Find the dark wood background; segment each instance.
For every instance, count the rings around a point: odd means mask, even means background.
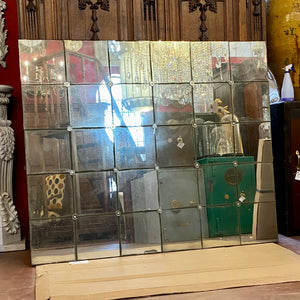
[[[107,0],[109,4],[109,12],[100,8],[96,10],[97,25],[99,30],[97,34],[99,39],[104,40],[183,40],[192,41],[199,40],[200,32],[199,27],[201,23],[199,5],[194,12],[190,12],[189,6],[192,2],[202,6],[206,3],[217,3],[217,12],[210,11],[209,6],[206,12],[207,40],[214,41],[226,40],[230,41],[259,40],[266,40],[265,0],[220,0],[212,1],[194,0],[190,1],[186,0]],[[17,0],[19,15],[19,37],[23,39],[55,39],[90,40],[93,34],[90,30],[92,25],[92,14],[91,5],[87,4],[85,10],[80,10],[78,6],[78,0]],[[95,4],[98,0],[91,0],[90,3]]]

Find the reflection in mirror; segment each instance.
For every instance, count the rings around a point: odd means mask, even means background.
[[[190,46],[188,42],[151,42],[151,56],[153,80],[154,82],[163,83],[189,83],[191,79],[190,54]]]
[[[78,259],[87,259],[102,258],[109,257],[120,256],[119,242],[118,229],[118,221],[116,216],[114,214],[110,215],[82,216],[78,217],[77,235],[78,245],[77,249],[78,253]]]
[[[80,173],[76,174],[76,181],[77,203],[77,210],[79,214],[91,214],[102,213],[115,212],[116,210],[117,202],[116,197],[117,193],[116,180],[113,172],[111,170],[106,172],[102,172]]]
[[[134,84],[136,85],[128,84],[119,84],[121,79],[116,76],[112,77],[114,84],[111,89],[112,93],[114,116],[114,126],[129,126],[152,125],[153,123],[153,117],[152,90],[150,86],[145,84]]]
[[[65,63],[63,47],[63,42],[61,41],[47,40],[49,41],[41,40],[19,40],[20,71],[21,81],[22,84],[61,84],[65,82]]]
[[[179,84],[173,85],[175,84],[169,85],[162,84],[160,85],[154,85],[154,96],[155,114],[155,118],[156,124],[160,125],[175,124],[191,124],[193,119],[192,96],[192,89],[190,85]]]
[[[159,222],[159,216],[157,212],[146,212],[142,213],[124,214],[121,220],[121,243],[122,255],[143,254],[151,254],[161,252],[161,236]]]
[[[29,131],[25,132],[25,150],[27,158],[27,174],[47,172],[61,172],[69,170],[71,167],[71,158],[70,151],[69,136],[68,132],[64,131],[44,130],[37,130],[33,131]]]
[[[70,86],[69,90],[70,112],[70,119],[72,127],[112,127],[112,118],[111,101],[110,94],[105,85],[78,85],[76,86]]]
[[[24,129],[36,129],[43,128],[47,129],[64,128],[68,125],[69,116],[68,115],[68,105],[66,91],[65,87],[61,85],[23,85],[22,89],[23,109]]]
[[[44,220],[32,221],[30,225],[31,241],[31,248],[32,264],[42,264],[49,263],[49,261],[54,262],[73,261],[75,260],[74,241],[74,228],[72,219],[70,218],[53,218],[49,220]]]
[[[109,73],[108,56],[107,41],[65,41],[66,66],[67,78],[68,82],[72,84],[98,84],[104,80],[106,84],[110,81],[108,77]]]
[[[71,215],[73,211],[73,198],[72,183],[71,176],[67,174],[51,174],[47,175],[32,175],[28,177],[29,195],[29,215],[30,219],[39,219],[56,218]]]
[[[152,127],[119,127],[114,130],[115,143],[116,159],[116,166],[118,169],[153,168],[155,164],[155,148],[153,131]]]
[[[228,42],[201,42],[203,43],[191,42],[191,56],[192,72],[193,80],[196,82],[225,81],[229,80],[230,76],[229,67],[229,53]]]
[[[163,251],[169,251],[202,248],[201,241],[200,215],[198,208],[191,208],[181,209],[175,208],[171,210],[165,210],[162,214],[162,221],[163,243]]]
[[[110,68],[111,74],[118,72],[119,77],[121,83],[149,83],[151,80],[150,59],[149,50],[149,42],[145,41],[133,42],[126,42],[110,41],[109,44]]]
[[[77,129],[72,132],[72,144],[74,152],[74,163],[76,171],[91,170],[95,171],[100,170],[113,169],[114,164],[113,149],[113,144],[108,133],[111,130],[102,128],[103,129]]]
[[[266,47],[265,43],[260,41],[254,42],[230,42],[230,63],[232,71],[232,80],[237,81],[267,80],[267,62]]]
[[[123,212],[143,211],[152,210],[158,210],[158,195],[157,176],[155,171],[151,170],[141,170],[134,170],[118,172],[118,190],[119,210]]]
[[[159,126],[157,129],[156,139],[157,151],[157,159],[159,167],[165,167],[188,166],[193,166],[195,157],[194,151],[193,127],[185,125],[176,126],[172,126],[173,123],[171,119],[169,126]]]

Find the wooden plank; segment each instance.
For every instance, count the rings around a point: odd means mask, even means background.
[[[239,35],[238,37],[239,41],[245,41],[248,39],[247,34],[247,26],[251,25],[248,23],[247,25],[247,14],[246,1],[239,1],[239,10],[238,21]]]
[[[233,247],[188,251],[175,252],[159,254],[115,258],[90,261],[86,261],[80,264],[57,264],[38,266],[36,270],[36,293],[37,299],[109,299],[146,296],[151,295],[203,291],[224,288],[296,281],[300,281],[300,256],[276,244],[257,244],[255,245],[245,245],[241,247]]]

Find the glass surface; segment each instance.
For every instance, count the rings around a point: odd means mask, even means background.
[[[25,131],[25,149],[27,160],[26,168],[27,174],[35,173],[52,172],[62,172],[71,169],[71,158],[70,151],[69,136],[68,132],[64,131],[46,130],[39,130],[34,131]]]
[[[23,109],[24,129],[33,129],[46,128],[44,129],[66,128],[69,124],[68,106],[66,90],[65,86],[59,85],[23,85],[22,89]]]
[[[153,89],[154,96],[155,114],[155,120],[156,124],[160,125],[181,124],[191,124],[193,119],[192,87],[190,85],[180,84],[170,84],[168,85],[164,84],[159,85],[155,85]]]
[[[30,224],[32,239],[32,262],[36,264],[70,260],[99,258],[257,243],[276,240],[276,218],[270,119],[270,106],[266,58],[266,46],[264,42],[209,42],[47,41],[21,41],[19,45],[26,149],[26,162]]]
[[[252,123],[240,123],[239,126],[242,141],[243,145],[243,151],[245,156],[253,156],[256,161],[261,162],[272,162],[273,158],[272,159],[272,154],[271,139],[269,138],[263,139],[265,138],[260,138],[260,134],[262,129],[262,125],[266,127],[266,129],[270,128],[270,122],[258,123],[254,122]],[[262,158],[262,150],[263,150],[265,154]]]
[[[228,42],[200,42],[191,42],[191,53],[192,75],[194,82],[224,81],[230,79],[229,64],[229,53]]]
[[[112,133],[111,129],[77,129],[72,131],[72,142],[74,153],[75,167],[75,171],[98,170],[112,169],[114,167],[113,144],[111,140]]]
[[[67,80],[72,84],[97,84],[101,83],[106,84],[109,82],[108,51],[107,41],[64,41],[65,50],[67,66]]]
[[[116,209],[116,201],[117,189],[115,176],[113,171],[108,171],[106,172],[80,173],[76,174],[76,185],[77,205],[77,209],[79,214],[88,214],[103,213],[114,212]]]
[[[191,79],[190,52],[190,44],[187,42],[151,42],[151,52],[152,74],[154,82],[163,83],[182,83],[184,82],[189,83]]]
[[[248,82],[246,83],[233,84],[233,103],[234,107],[233,112],[240,122],[255,121],[270,121],[270,107],[268,101],[268,82]]]
[[[222,205],[239,204],[245,202],[254,202],[254,200],[256,189],[256,171],[253,157],[241,156],[243,157],[225,157],[205,158],[198,160],[203,170],[203,176],[202,181],[205,187],[205,191],[206,197],[205,202],[201,203],[204,205]]]
[[[198,208],[188,208],[186,209],[177,209],[167,210],[163,211],[161,219],[162,225],[163,251],[171,251],[188,249],[201,248],[201,237],[200,216]]]
[[[267,80],[267,63],[266,46],[265,42],[259,41],[255,42],[229,42],[230,50],[230,62],[232,73],[232,80],[237,81],[244,81]]]
[[[120,79],[115,78],[115,84],[111,87],[112,96],[112,100],[114,115],[114,126],[132,126],[153,125],[153,109],[152,90],[150,85],[144,84],[118,84]]]
[[[157,151],[157,159],[159,167],[191,166],[193,166],[194,162],[194,148],[193,129],[191,125],[189,126],[181,125],[183,126],[168,126],[164,127],[160,126],[157,129],[156,137]]]
[[[77,85],[75,86],[70,86],[69,90],[70,108],[70,122],[72,127],[108,127],[112,126],[112,118],[111,99],[110,95],[109,90],[106,85]]]
[[[222,118],[225,114],[232,113],[232,104],[230,87],[228,83],[210,83],[206,84],[196,84],[193,86],[194,106],[196,117],[197,122],[202,123],[207,121],[211,121],[211,113],[216,117],[215,121],[220,122]]]
[[[139,211],[150,210],[154,210],[158,209],[158,193],[157,178],[156,171],[150,170],[141,170],[122,171],[117,173],[118,183],[118,193],[119,207],[120,211],[124,212]]]
[[[160,205],[162,209],[166,209],[188,207],[194,207],[199,204],[198,185],[198,181],[197,170],[193,169],[177,169],[163,169],[159,170],[158,175],[159,188],[160,200]]]
[[[125,83],[147,83],[151,81],[150,57],[149,52],[149,41],[127,42],[110,41],[109,44],[110,70],[111,74],[118,74],[120,77],[120,82]]]
[[[88,216],[78,218],[77,227],[77,237],[78,241],[77,248],[78,259],[90,259],[120,256],[119,242],[118,225],[118,221],[116,215],[98,215],[94,216]]]
[[[65,61],[63,47],[63,42],[56,40],[19,40],[19,45],[20,75],[22,84],[61,84],[65,82]]]
[[[144,213],[122,214],[121,217],[121,235],[122,233],[121,243],[122,255],[143,254],[149,254],[161,252],[161,237],[159,221],[159,216],[157,212],[142,212]]]
[[[67,218],[54,218],[50,220],[30,221],[31,252],[32,262],[34,264],[41,264],[57,262],[70,261],[75,261],[74,236],[74,225],[71,217]]]
[[[155,164],[155,147],[153,131],[153,127],[119,127],[114,130],[115,145],[116,157],[116,166],[118,169],[145,168],[153,168]]]
[[[28,192],[29,210],[29,219],[35,219],[58,218],[64,216],[71,215],[73,212],[73,201],[72,180],[70,175],[64,174],[51,174],[47,175],[34,175],[28,176],[27,180],[29,193]]]
[[[208,231],[207,235],[203,235],[203,247],[206,248],[236,245],[240,245],[240,237],[239,214],[239,206],[235,205],[226,205],[222,206],[217,206],[207,207]],[[252,215],[249,216],[251,222],[246,231],[252,232]]]

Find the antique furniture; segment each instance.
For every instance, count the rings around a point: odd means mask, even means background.
[[[271,104],[271,114],[272,138],[274,161],[274,173],[276,196],[278,227],[279,233],[290,236],[291,235],[299,235],[300,231],[300,224],[299,215],[300,207],[299,202],[300,184],[298,174],[300,168],[299,163],[299,150],[300,146],[299,133],[298,133],[300,126],[300,102],[296,101],[292,102],[280,102]]]

